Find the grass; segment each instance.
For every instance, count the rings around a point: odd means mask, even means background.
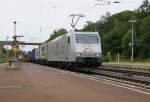
[[[135,57],[134,62],[131,62],[131,57],[127,56],[129,57],[124,57],[120,56],[120,62],[122,63],[150,63],[150,58],[145,59],[141,58],[136,58]],[[110,56],[112,57],[108,56],[104,56],[102,57],[104,62],[115,62],[116,63],[118,58],[116,57],[118,56]]]
[[[110,63],[123,64],[150,64],[150,62],[108,62],[106,63]]]
[[[3,63],[9,60],[11,57],[6,54],[0,54],[0,63]]]
[[[133,65],[146,66],[150,66],[150,62],[105,62],[103,63],[110,64],[115,64],[118,65],[116,64],[123,65]]]

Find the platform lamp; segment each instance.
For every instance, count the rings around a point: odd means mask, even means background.
[[[132,40],[131,43],[128,44],[131,46],[131,62],[135,61],[134,60],[134,23],[138,22],[135,20],[129,20],[129,23],[133,24],[132,25],[132,37],[131,35]]]

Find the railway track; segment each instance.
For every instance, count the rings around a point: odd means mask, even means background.
[[[149,77],[150,73],[150,66],[146,66],[136,65],[117,65],[111,64],[113,65],[109,64],[109,65],[104,64],[104,65],[99,68],[104,68],[108,70],[116,70],[121,71],[132,72],[137,74],[141,74],[148,75]]]
[[[103,76],[105,78],[110,80],[117,81],[129,84],[136,86],[143,87],[149,89],[150,89],[150,73],[147,71],[131,70],[127,69],[129,70],[126,70],[120,67],[120,70],[119,67],[115,68],[113,67],[115,66],[111,67],[109,65],[109,69],[107,66],[102,66],[99,68],[79,68],[75,71],[81,72],[85,74],[87,74],[93,76],[99,77]],[[73,71],[75,70],[70,70]]]
[[[149,89],[150,89],[150,70],[148,69],[142,68],[144,69],[140,68],[142,69],[135,67],[137,68],[133,67],[132,69],[132,67],[116,66],[109,66],[106,65],[102,66],[98,68],[93,68],[89,67],[89,68],[86,67],[74,66],[74,68],[59,68],[61,69],[69,71],[74,72],[82,73],[87,75],[87,74],[91,76],[98,77],[102,77],[110,80],[117,81],[124,83],[130,84],[136,86],[143,87]],[[54,68],[56,68],[55,66]],[[58,67],[57,69],[59,69]],[[77,70],[74,70],[75,69]]]
[[[118,71],[105,70],[101,69],[102,70],[91,70],[90,72],[97,75],[100,75],[115,79],[116,81],[116,78],[118,82],[118,80],[129,84],[130,84],[138,86],[143,87],[150,89],[150,77],[148,76],[143,75],[145,74],[142,74],[138,75],[140,74],[131,73],[120,71],[116,70]]]

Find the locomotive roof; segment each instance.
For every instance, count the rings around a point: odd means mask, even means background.
[[[98,32],[73,32],[76,34],[98,34]]]
[[[59,36],[51,41],[50,42],[56,41],[57,40],[63,37],[67,34],[67,35],[74,34],[98,34],[98,32],[82,32],[74,31],[70,31],[66,33],[60,36]]]

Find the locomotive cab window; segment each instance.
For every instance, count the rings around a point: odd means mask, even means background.
[[[98,35],[94,34],[76,34],[76,43],[80,43],[91,44],[98,44],[99,42],[99,40]]]

